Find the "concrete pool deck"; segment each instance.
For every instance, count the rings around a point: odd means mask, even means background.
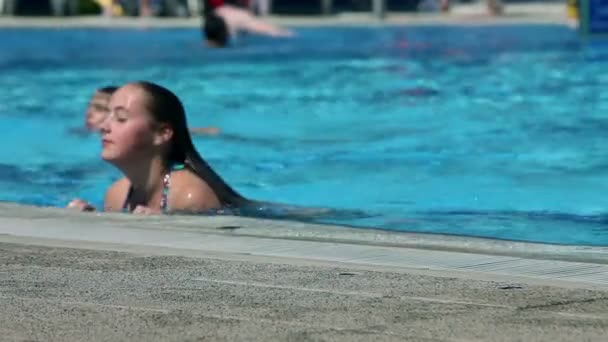
[[[134,215],[77,213],[60,209],[32,207],[0,203],[0,306],[0,333],[8,340],[48,341],[155,340],[355,341],[359,340],[404,341],[604,341],[608,328],[608,247],[559,246],[434,235],[394,233],[373,230],[232,217],[196,217],[178,216],[144,217]]]
[[[346,13],[328,16],[270,16],[266,19],[277,24],[293,27],[320,26],[336,26],[427,25],[446,24],[465,25],[510,24],[556,24],[569,25],[565,3],[537,3],[507,4],[504,15],[495,17],[487,14],[485,2],[469,4],[460,4],[454,7],[450,14],[432,13],[389,13],[384,21],[379,21],[369,13]],[[172,27],[200,27],[200,18],[196,17],[188,18],[146,18],[142,19],[130,17],[118,18],[106,18],[99,16],[54,17],[22,17],[0,16],[0,27],[27,28],[33,27],[54,28],[83,27],[122,27],[126,28],[149,27],[167,28]]]

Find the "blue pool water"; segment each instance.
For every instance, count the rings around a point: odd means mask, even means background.
[[[183,99],[191,126],[218,126],[224,133],[215,138],[196,137],[195,143],[205,158],[237,189],[250,198],[307,207],[331,208],[336,210],[308,218],[313,221],[408,231],[440,233],[565,244],[608,245],[608,151],[608,47],[581,41],[573,30],[560,26],[422,27],[300,29],[295,40],[274,40],[246,36],[234,49],[212,50],[202,47],[196,29],[130,30],[84,30],[0,29],[0,136],[0,200],[39,205],[64,206],[72,197],[83,197],[100,205],[104,190],[119,174],[99,159],[99,137],[73,133],[81,125],[87,101],[96,87],[141,79],[151,80],[166,85]]]

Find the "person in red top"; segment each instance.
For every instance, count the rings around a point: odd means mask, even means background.
[[[207,0],[205,6],[205,10],[212,9],[214,9],[223,5],[224,5],[224,0]]]
[[[265,22],[253,16],[249,11],[227,4],[222,0],[205,0],[204,17],[203,34],[209,46],[214,47],[226,47],[231,39],[241,32],[246,32],[275,37],[288,37],[294,35],[291,31]]]

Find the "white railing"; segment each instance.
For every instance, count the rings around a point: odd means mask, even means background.
[[[12,5],[12,0],[4,1],[6,0],[0,0],[0,14],[12,14],[13,12]]]
[[[378,18],[379,19],[384,19],[386,15],[386,0],[373,0],[373,10],[374,16]]]

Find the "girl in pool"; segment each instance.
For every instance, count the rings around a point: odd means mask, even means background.
[[[171,91],[157,84],[142,81],[128,84],[118,89],[110,99],[108,114],[100,125],[103,146],[101,155],[103,159],[117,167],[125,175],[107,189],[104,201],[104,211],[119,211],[148,214],[175,212],[202,212],[217,209],[239,207],[251,202],[227,185],[220,176],[212,170],[196,150],[187,127],[185,113],[182,103]],[[80,199],[69,202],[68,207],[86,211],[96,210],[92,205]]]

